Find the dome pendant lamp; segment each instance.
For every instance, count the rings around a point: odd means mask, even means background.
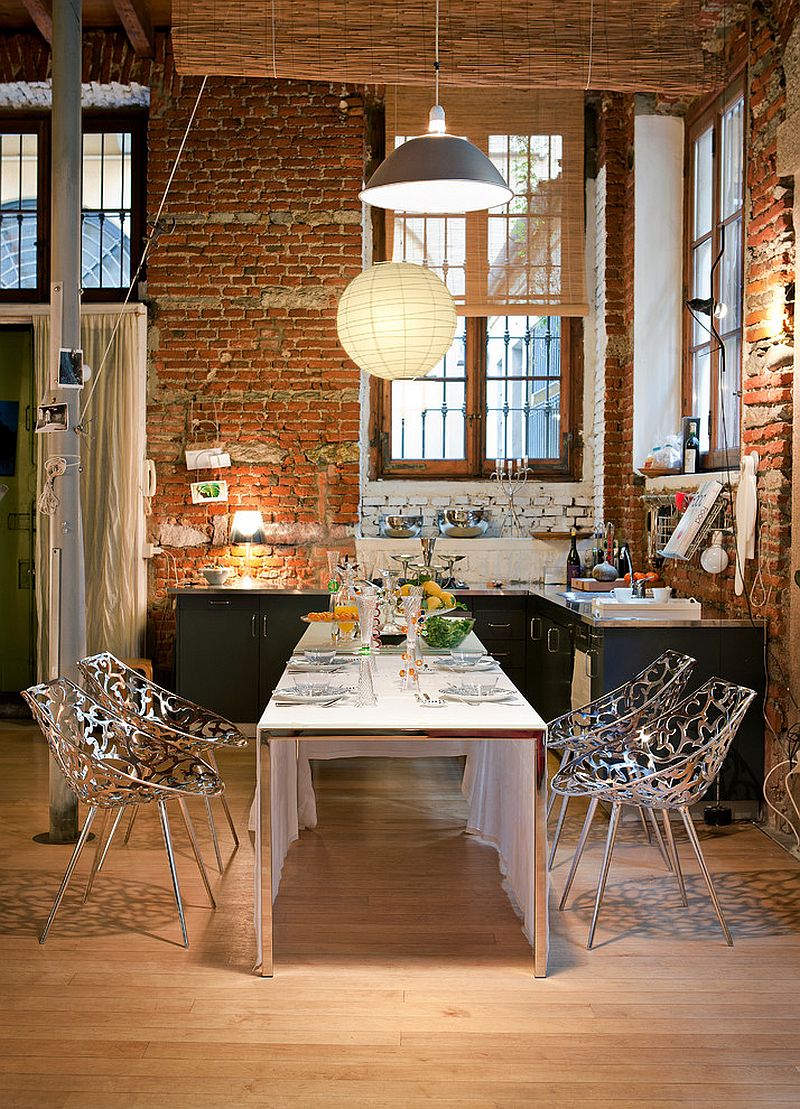
[[[439,103],[439,0],[436,5],[435,71],[436,103],[430,112],[428,134],[407,140],[388,155],[372,176],[359,196],[362,201],[377,207],[410,213],[451,214],[488,209],[507,203],[513,195],[504,178],[486,155],[466,139],[446,134],[444,110]]]

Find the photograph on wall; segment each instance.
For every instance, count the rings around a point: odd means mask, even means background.
[[[0,476],[13,476],[15,472],[19,411],[19,403],[15,401],[0,401]]]
[[[206,481],[191,484],[191,488],[192,504],[228,502],[228,486],[226,481]]]
[[[42,405],[38,406],[35,432],[40,433],[47,433],[64,431],[68,430],[69,425],[68,406],[64,403],[54,403],[56,404]]]
[[[62,388],[82,388],[84,383],[83,358],[83,352],[79,349],[60,349],[59,354],[58,377],[58,385]]]

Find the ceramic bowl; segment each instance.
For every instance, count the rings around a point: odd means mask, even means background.
[[[201,569],[201,572],[209,585],[216,586],[223,585],[230,575],[232,571],[226,567],[209,567]]]

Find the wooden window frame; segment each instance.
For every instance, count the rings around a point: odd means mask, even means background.
[[[370,447],[369,466],[370,478],[430,480],[485,480],[494,468],[494,460],[484,457],[485,431],[486,317],[466,317],[466,458],[453,460],[397,460],[390,457],[391,415],[391,382],[374,377],[370,378]],[[568,481],[579,479],[581,467],[582,437],[576,430],[581,427],[583,366],[582,353],[583,320],[576,317],[562,317],[560,363],[560,428],[561,450],[559,459],[530,461],[534,480]]]
[[[33,303],[48,302],[50,298],[51,138],[51,113],[12,112],[0,116],[0,133],[34,133],[38,135],[37,214],[37,287],[19,290],[0,290],[0,303]],[[85,110],[82,118],[83,132],[90,133],[127,131],[132,134],[131,153],[131,209],[130,272],[132,277],[141,259],[146,223],[147,112],[137,108],[124,108],[109,112]],[[80,298],[87,303],[123,302],[128,292],[126,287],[83,288]],[[138,280],[145,280],[144,270]],[[133,294],[135,299],[138,291],[135,287]]]
[[[721,124],[723,114],[737,99],[742,98],[744,116],[742,162],[742,208],[724,221],[726,226],[741,216],[741,237],[742,279],[740,293],[740,351],[744,346],[744,321],[743,306],[745,275],[745,208],[747,177],[747,124],[748,104],[744,65],[722,92],[698,102],[686,118],[685,146],[684,241],[684,304],[692,295],[693,280],[692,265],[694,248],[705,236],[693,238],[694,189],[695,183],[694,158],[694,142],[710,125],[713,130],[712,145],[712,204],[710,241],[712,266],[719,253],[720,238]],[[741,448],[741,393],[743,362],[739,367],[739,388],[740,404],[737,443],[726,452],[720,442],[721,431],[718,426],[719,376],[719,345],[711,335],[707,344],[693,344],[693,315],[687,309],[684,313],[682,387],[682,412],[684,416],[698,416],[707,420],[706,414],[693,412],[693,352],[709,345],[710,407],[713,419],[709,432],[710,449],[700,456],[699,469],[710,471],[738,466]],[[720,265],[714,273],[712,296],[717,300],[721,270]]]

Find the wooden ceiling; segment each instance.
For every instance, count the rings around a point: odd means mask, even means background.
[[[153,51],[153,28],[167,28],[171,25],[172,12],[171,0],[84,0],[81,8],[84,28],[124,28],[135,51],[144,56],[151,56]],[[35,27],[49,44],[52,31],[51,0],[0,0],[0,31],[30,32]]]

